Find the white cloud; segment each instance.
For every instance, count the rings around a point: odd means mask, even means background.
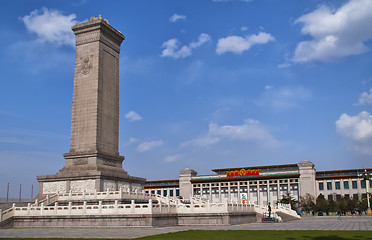
[[[156,140],[154,141],[144,142],[138,145],[136,149],[137,151],[142,152],[148,151],[154,149],[152,148],[156,148],[164,145],[164,142],[161,140]]]
[[[291,66],[291,64],[287,62],[285,62],[283,63],[278,65],[278,68],[287,68]]]
[[[242,26],[241,29],[242,32],[244,32],[248,30],[248,27],[246,26]]]
[[[274,88],[274,86],[272,85],[266,85],[265,88],[266,90]]]
[[[29,32],[36,34],[40,42],[47,42],[52,43],[58,45],[66,45],[75,46],[75,38],[73,33],[71,27],[77,23],[75,14],[64,15],[57,10],[50,10],[46,8],[42,8],[41,10],[33,10],[30,14],[25,16],[21,18]]]
[[[299,107],[301,102],[311,99],[312,95],[311,90],[307,89],[302,86],[291,87],[287,86],[277,88],[271,87],[265,87],[265,91],[261,96],[256,102],[257,105],[271,108],[276,111],[287,110],[294,108]]]
[[[133,111],[128,112],[125,116],[125,118],[129,120],[130,122],[142,120],[142,117],[137,113]]]
[[[179,161],[183,158],[183,155],[179,154],[175,155],[173,155],[165,157],[163,161],[169,163]]]
[[[122,145],[126,147],[131,145],[139,141],[139,139],[131,137],[127,142]]]
[[[217,54],[222,54],[228,52],[232,52],[236,54],[240,54],[250,49],[253,45],[260,44],[264,44],[275,40],[275,38],[268,33],[262,32],[261,32],[257,35],[253,34],[249,36],[244,37],[238,36],[229,36],[225,38],[220,38],[218,41],[216,50]]]
[[[345,113],[341,115],[339,120],[336,121],[336,128],[339,133],[346,139],[352,149],[359,153],[370,155],[372,155],[372,147],[371,149],[372,141],[372,115],[365,111],[361,111],[358,115],[354,116],[350,116]]]
[[[189,141],[183,142],[180,145],[180,147],[194,146],[199,147],[205,147],[216,144],[217,143],[220,141],[220,138],[207,135],[202,137],[193,139]]]
[[[360,97],[359,100],[359,104],[363,105],[366,104],[372,104],[372,87],[369,91],[369,93],[367,92],[363,92]]]
[[[202,45],[211,40],[211,38],[208,34],[202,33],[199,37],[198,41],[194,42],[192,42],[188,45],[180,46],[180,43],[178,39],[171,39],[163,43],[162,47],[165,48],[162,52],[162,57],[182,58],[189,57],[192,53],[192,49],[202,46]]]
[[[185,20],[186,18],[186,16],[184,15],[173,14],[169,19],[170,22],[175,22],[179,20]]]
[[[306,62],[314,60],[329,61],[346,56],[360,54],[366,52],[368,49],[364,42],[372,39],[372,28],[369,26],[372,21],[372,1],[368,0],[352,0],[337,9],[332,9],[324,4],[314,11],[304,15],[297,19],[294,23],[304,23],[301,32],[306,35],[310,35],[313,39],[308,41],[303,41],[298,44],[295,50],[294,56],[292,60],[295,62]]]
[[[278,145],[277,141],[270,133],[259,121],[251,119],[246,119],[242,125],[224,125],[220,126],[214,123],[209,123],[209,129],[208,133],[204,136],[185,142],[181,143],[181,147],[191,146],[200,147],[204,147],[208,146],[213,145],[223,140],[232,141],[251,141],[260,143],[264,143],[268,146]]]

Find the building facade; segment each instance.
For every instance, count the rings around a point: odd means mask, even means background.
[[[296,164],[261,166],[238,168],[215,169],[211,170],[216,174],[206,175],[198,175],[193,169],[185,169],[180,172],[179,179],[171,180],[167,180],[147,181],[144,187],[147,193],[155,193],[164,196],[187,199],[198,198],[204,199],[213,202],[224,202],[228,201],[237,202],[243,202],[248,201],[260,205],[274,204],[288,194],[298,201],[301,196],[309,194],[315,197],[322,193],[327,199],[339,200],[343,197],[357,198],[359,200],[366,196],[366,181],[360,176],[366,171],[372,175],[372,168],[364,169],[356,169],[329,171],[316,171],[312,162],[306,160]],[[369,180],[370,187],[372,187],[372,180]]]

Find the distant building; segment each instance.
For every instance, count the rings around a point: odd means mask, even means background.
[[[167,180],[147,181],[144,187],[147,193],[155,193],[163,196],[174,197],[181,197],[184,199],[191,199],[195,197],[209,200],[212,202],[223,202],[227,200],[235,202],[248,201],[260,205],[274,204],[284,196],[289,193],[293,198],[297,200],[308,193],[315,197],[322,193],[326,199],[338,200],[344,197],[355,198],[359,200],[366,196],[366,181],[359,176],[366,170],[370,174],[372,174],[372,168],[324,171],[316,171],[312,162],[306,160],[296,164],[277,165],[236,168],[215,169],[211,170],[216,174],[208,175],[198,175],[194,170],[188,169],[181,170],[179,179],[173,180]],[[372,189],[372,179],[369,183]]]

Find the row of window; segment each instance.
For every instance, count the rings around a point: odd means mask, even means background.
[[[288,190],[288,185],[280,185],[280,186],[279,189],[276,184],[269,187],[269,191],[274,193],[278,191],[278,189],[283,192],[287,192]],[[209,194],[211,189],[207,188],[194,188],[194,195],[199,195],[201,190],[203,194]],[[292,191],[297,191],[298,189],[298,185],[296,184],[291,184],[289,188]],[[240,188],[240,193],[246,193],[248,192],[248,188],[247,186],[243,186],[241,187]],[[259,191],[257,186],[252,186],[250,187],[249,188],[249,192],[255,192]],[[267,192],[268,190],[267,186],[260,186],[259,189],[260,192]],[[228,188],[226,187],[221,187],[220,190],[221,190],[221,194],[228,193]],[[238,188],[236,187],[230,187],[230,192],[233,193],[238,193]],[[219,194],[219,188],[213,187],[212,190],[212,194]]]
[[[176,189],[175,194],[174,196],[174,190],[172,189],[164,189],[162,190],[152,190],[150,191],[146,190],[145,193],[149,193],[154,194],[156,193],[157,195],[161,195],[165,197],[168,196],[170,197],[179,196],[179,189]]]
[[[238,186],[238,183],[242,186],[247,185],[247,182],[224,182],[226,183],[214,183],[208,184],[210,183],[202,184],[194,184],[193,187],[206,187],[213,186],[211,187],[218,186],[229,186],[227,185],[234,186]],[[251,185],[264,184],[281,183],[289,183],[287,182],[294,183],[298,183],[298,179],[288,179],[290,180],[284,179],[286,180],[279,180],[261,181],[249,181],[250,186]]]
[[[341,188],[341,181],[336,181],[334,185],[334,186],[336,190],[340,190]],[[358,189],[358,181],[356,180],[354,180],[350,183],[352,183],[352,189]],[[350,189],[349,182],[350,181],[343,181],[343,189]],[[333,182],[326,182],[327,191],[328,190],[332,190],[333,188]],[[364,180],[360,181],[361,188],[366,188],[366,182],[367,181]],[[324,182],[319,182],[319,190],[324,190]],[[372,180],[369,181],[370,187],[372,187]]]
[[[336,194],[336,195],[331,194],[327,196],[328,200],[332,200],[337,201],[341,200],[342,196],[340,194]],[[359,194],[353,194],[352,197],[354,199],[359,200]],[[366,194],[362,194],[362,199],[364,199],[368,196]],[[349,194],[345,194],[344,197],[346,198],[350,198],[350,195]]]

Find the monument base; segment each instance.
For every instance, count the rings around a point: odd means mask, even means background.
[[[57,174],[37,176],[39,183],[39,193],[36,198],[43,198],[46,194],[76,192],[100,192],[109,190],[112,191],[118,191],[120,188],[124,191],[141,191],[146,180],[147,179],[143,178],[130,176],[121,166],[124,159],[122,156],[109,156],[95,153],[74,155],[76,154],[64,154],[66,161],[66,165]]]

